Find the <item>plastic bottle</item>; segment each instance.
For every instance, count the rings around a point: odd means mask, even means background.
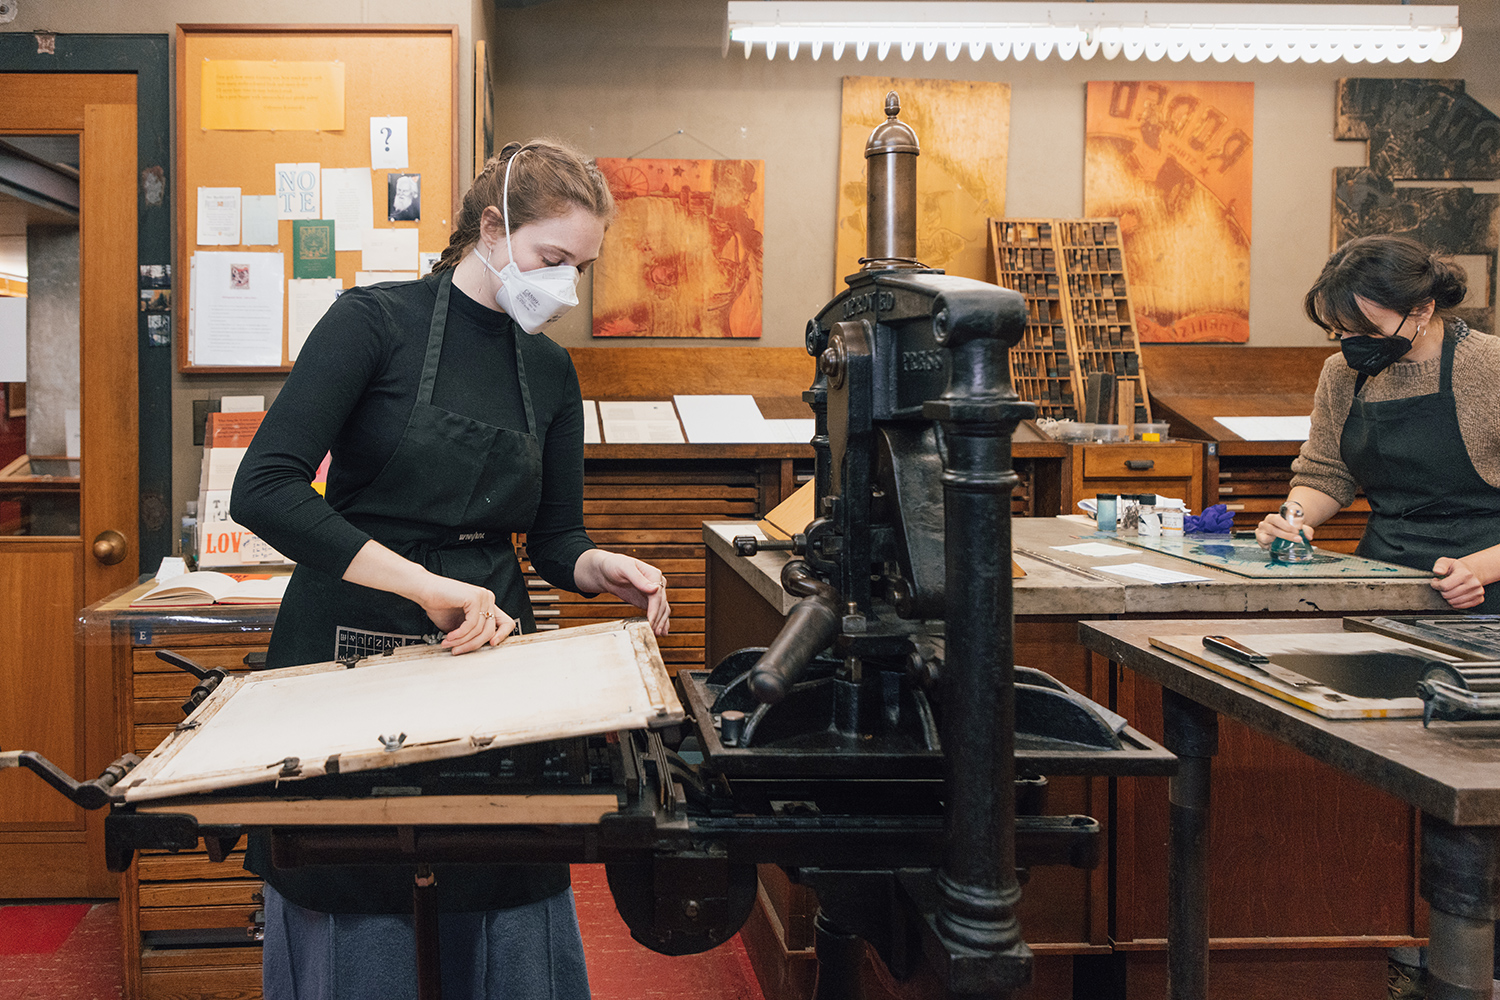
[[[1139,496],[1139,516],[1138,535],[1142,537],[1159,537],[1162,533],[1161,521],[1155,507],[1157,497],[1154,493]]]
[[[1114,494],[1097,494],[1096,499],[1096,526],[1099,531],[1115,531],[1117,526],[1118,504],[1118,496]]]
[[[1160,514],[1161,532],[1164,537],[1182,537],[1184,533],[1184,513],[1182,509],[1177,507],[1166,507],[1161,510]]]

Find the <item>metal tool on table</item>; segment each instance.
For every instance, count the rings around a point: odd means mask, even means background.
[[[1269,656],[1254,650],[1239,641],[1224,635],[1204,636],[1202,641],[1205,648],[1221,654],[1295,688],[1305,690],[1325,687],[1320,683],[1288,669],[1273,664]]]
[[[1436,663],[1428,669],[1419,683],[1417,692],[1423,701],[1423,723],[1426,728],[1433,719],[1449,721],[1500,720],[1500,661],[1491,660],[1456,663]]]
[[[1299,503],[1289,499],[1280,506],[1279,515],[1298,531],[1299,541],[1277,538],[1272,541],[1270,548],[1271,561],[1289,563],[1306,562],[1314,559],[1313,548],[1303,529],[1305,512]]]

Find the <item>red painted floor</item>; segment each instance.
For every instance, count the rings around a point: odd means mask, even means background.
[[[739,937],[698,956],[672,957],[658,955],[635,942],[615,910],[602,865],[573,866],[573,883],[594,1000],[764,1000]],[[0,954],[0,1000],[119,1000],[122,980],[117,903],[92,904],[68,936],[48,954]],[[19,948],[22,933],[36,946],[53,944],[35,932],[75,915],[58,909],[56,918],[23,922],[12,915],[10,942]],[[0,903],[0,935],[7,931],[6,906]]]
[[[122,994],[122,973],[117,903],[110,902],[91,905],[78,923],[56,949],[46,954],[0,954],[0,1000],[118,1000]],[[0,933],[4,932],[5,922],[0,919]],[[6,907],[0,907],[0,918],[4,915]]]

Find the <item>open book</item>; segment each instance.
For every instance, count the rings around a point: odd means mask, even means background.
[[[264,605],[280,603],[291,575],[243,574],[233,575],[209,571],[198,571],[168,579],[131,602],[131,607],[162,608],[203,606],[215,604]]]

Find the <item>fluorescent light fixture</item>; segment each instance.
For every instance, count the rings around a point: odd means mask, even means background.
[[[909,61],[918,51],[928,61],[941,51],[950,62],[965,54],[977,61],[988,52],[998,59],[1094,57],[1182,61],[1318,63],[1445,62],[1459,49],[1462,39],[1457,6],[1255,3],[985,2],[981,0],[932,0],[897,2],[850,0],[729,0],[725,52],[730,43],[741,43],[748,59],[756,45],[763,45],[769,59],[782,50],[793,60],[804,47],[816,60],[826,48],[836,60],[849,50],[862,61],[872,52],[882,60],[893,50]]]

